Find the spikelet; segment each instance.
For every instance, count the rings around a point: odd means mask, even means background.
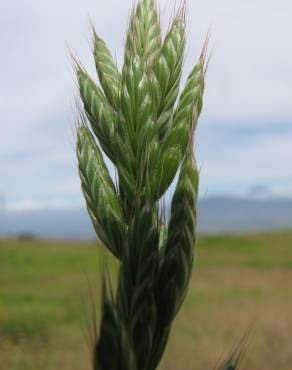
[[[153,340],[152,352],[150,356],[151,361],[147,370],[153,370],[157,367],[167,343],[170,331],[172,321],[180,308],[186,292],[192,270],[196,237],[196,217],[198,186],[199,179],[198,172],[193,157],[193,151],[192,138],[189,138],[189,145],[187,153],[183,163],[181,167],[178,181],[172,201],[171,212],[171,216],[167,231],[161,229],[159,256],[159,264],[158,281],[156,291],[157,313],[157,323]]]
[[[144,60],[145,64],[150,66],[154,62],[161,47],[161,32],[158,17],[156,4],[154,0],[140,0],[137,5],[132,14],[126,39],[124,63],[129,64],[134,55]]]
[[[154,200],[158,200],[167,190],[174,179],[182,159],[183,159],[187,149],[187,145],[190,137],[194,132],[198,118],[202,108],[202,100],[204,89],[204,54],[202,54],[199,63],[195,66],[188,79],[186,85],[181,94],[178,106],[175,111],[173,120],[161,145],[160,155],[160,159],[153,167],[150,171],[149,175],[151,183],[151,192]]]
[[[85,71],[84,72],[79,66],[77,69],[77,75],[80,93],[81,98],[83,102],[86,114],[91,124],[91,126],[103,150],[112,161],[115,162],[114,148],[115,144],[115,129],[117,118],[106,99],[103,93],[90,78]]]
[[[103,284],[102,299],[102,305],[101,324],[99,338],[94,347],[93,360],[93,370],[137,370],[134,352],[131,345],[131,341],[129,333],[114,303],[106,289],[105,283]]]
[[[197,65],[194,67],[187,80],[186,85],[181,94],[178,106],[175,111],[174,118],[172,123],[172,127],[175,127],[183,122],[187,122],[189,125],[197,121],[201,112],[202,108],[202,98],[204,91],[205,60],[205,52],[204,49]]]
[[[121,179],[121,188],[127,195],[128,201],[133,201],[135,193],[145,194],[151,191],[147,182],[151,182],[151,164],[159,146],[159,132],[157,123],[154,120],[154,112],[150,86],[150,80],[142,62],[138,57],[132,61],[129,66],[125,65],[122,75],[121,100],[121,121],[120,132],[117,147],[119,154],[117,157],[117,167],[119,175]],[[129,158],[129,153],[131,153],[131,158]],[[128,167],[131,163],[131,168]]]
[[[148,204],[141,209],[137,208],[130,223],[128,233],[128,244],[125,250],[120,273],[118,295],[117,297],[120,310],[122,314],[129,326],[132,336],[134,350],[136,355],[137,367],[140,369],[146,369],[147,363],[152,349],[152,345],[156,324],[155,285],[158,269],[158,246],[159,240],[157,214],[156,210]]]
[[[157,116],[157,123],[159,127],[160,138],[163,138],[171,121],[175,103],[178,95],[181,76],[185,45],[185,23],[183,13],[180,11],[174,20],[171,27],[164,41],[159,55],[155,64],[153,82],[154,86],[153,90],[156,102]]]
[[[158,299],[160,323],[167,327],[174,318],[181,305],[188,285],[193,263],[195,242],[196,238],[196,217],[198,186],[199,180],[198,171],[193,158],[193,151],[191,143],[190,147],[182,165],[176,189],[172,200],[171,211],[171,216],[168,228],[167,239],[166,245],[164,249],[159,276],[159,287],[158,291],[160,292]]]
[[[137,137],[142,127],[148,124],[153,114],[152,105],[152,100],[149,87],[149,80],[143,61],[137,57],[133,57],[129,63],[124,66],[122,74],[121,93],[121,110],[123,117],[123,122],[125,122],[130,145],[136,151],[136,145]]]
[[[127,35],[125,49],[124,66],[122,71],[120,99],[121,123],[118,144],[118,162],[117,167],[120,179],[121,192],[125,194],[128,201],[133,202],[135,193],[145,193],[146,184],[148,177],[147,168],[149,168],[148,161],[149,157],[154,153],[149,153],[149,147],[153,148],[158,140],[158,129],[154,121],[155,113],[153,98],[151,88],[151,67],[155,61],[161,46],[161,38],[156,5],[154,1],[150,0],[139,1],[132,14]],[[128,165],[129,161],[128,155],[125,151],[126,147],[131,153],[130,166]]]
[[[107,47],[103,40],[97,36],[95,30],[93,30],[94,46],[94,55],[96,68],[98,75],[100,83],[107,98],[110,103],[117,112],[119,108],[120,81],[121,77],[119,72],[110,52]]]
[[[87,208],[95,230],[100,239],[117,258],[121,258],[125,227],[124,220],[123,211],[117,194],[114,185],[103,160],[102,154],[95,143],[93,138],[88,130],[85,126],[81,126],[78,130],[77,150],[77,154],[79,171],[83,193],[86,201]]]

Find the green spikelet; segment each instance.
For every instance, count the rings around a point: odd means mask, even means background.
[[[159,200],[169,187],[173,180],[181,163],[181,161],[185,154],[190,135],[190,130],[194,131],[202,106],[202,100],[204,89],[204,56],[202,55],[198,64],[195,66],[188,79],[185,87],[181,94],[179,104],[175,111],[173,120],[161,145],[160,154],[160,159],[150,170],[149,175],[151,183],[151,192],[154,197],[154,200]]]
[[[150,176],[154,182],[152,186],[152,193],[155,194],[155,199],[159,199],[166,191],[172,182],[176,174],[182,159],[185,155],[187,146],[190,136],[190,132],[194,131],[198,119],[201,112],[202,100],[204,89],[204,54],[201,55],[199,63],[195,66],[188,79],[186,85],[181,94],[178,106],[175,111],[173,120],[162,143],[160,154],[161,158],[159,162],[157,162],[150,175]]]
[[[119,143],[118,170],[121,181],[122,190],[127,194],[127,198],[132,202],[135,192],[145,193],[150,174],[148,173],[149,165],[153,154],[152,149],[159,143],[158,131],[158,127],[154,119],[153,99],[152,98],[150,85],[151,83],[143,60],[138,57],[133,57],[129,63],[124,65],[122,74],[121,93],[121,103],[122,123],[120,127],[120,139]],[[131,151],[131,156],[132,170],[128,168],[129,159],[127,158],[129,150]],[[127,152],[123,149],[127,147]],[[123,177],[126,173],[126,178]]]
[[[86,201],[87,208],[96,232],[101,240],[117,258],[121,258],[125,227],[122,208],[113,183],[103,160],[102,155],[89,131],[86,127],[81,126],[78,130],[77,153],[78,163],[83,193]]]
[[[179,91],[179,86],[182,70],[182,66],[184,54],[185,42],[185,23],[183,14],[181,11],[174,20],[170,29],[165,39],[155,65],[154,72],[154,85],[157,87],[153,89],[155,96],[158,122],[156,123],[159,125],[160,137],[163,138],[171,121],[173,110]]]
[[[152,345],[156,322],[155,285],[158,269],[158,245],[159,241],[158,226],[156,211],[149,204],[137,209],[130,223],[128,233],[128,244],[123,257],[119,282],[118,297],[118,302],[120,310],[124,319],[128,323],[133,339],[133,345],[136,356],[137,366],[140,369],[147,369],[147,363],[152,349]]]
[[[130,344],[130,337],[127,329],[113,301],[109,296],[109,294],[103,286],[101,326],[100,329],[99,338],[95,346],[93,356],[93,370],[135,370],[137,369],[133,350]]]
[[[179,178],[173,198],[171,209],[171,216],[168,228],[167,239],[159,275],[159,292],[158,303],[160,307],[160,323],[164,323],[166,327],[170,324],[182,303],[186,289],[188,285],[193,263],[195,242],[196,238],[196,213],[199,177],[192,153],[192,146],[188,151],[181,168]]]
[[[107,98],[113,108],[117,111],[119,110],[119,104],[120,82],[121,76],[113,59],[111,54],[103,40],[97,36],[96,32],[94,30],[94,55],[96,68],[99,78],[100,83]]]
[[[80,95],[83,102],[85,111],[94,132],[97,137],[102,148],[109,158],[114,162],[115,160],[114,152],[115,140],[115,129],[117,118],[108,103],[103,93],[80,67],[77,67],[77,73]]]
[[[133,56],[136,56],[142,59],[149,65],[153,63],[159,53],[161,45],[161,32],[158,19],[156,4],[154,0],[140,0],[138,3],[132,14],[127,35],[125,49],[125,58],[124,60],[125,64],[129,64]]]
[[[139,132],[146,125],[147,125],[153,116],[153,107],[148,75],[147,75],[143,61],[139,58],[133,58],[129,64],[130,65],[125,65],[122,74],[121,99],[121,109],[123,116],[123,121],[126,122],[127,133],[129,138],[130,143],[134,151],[137,151],[136,143]]]
[[[205,75],[204,66],[204,62],[205,56],[202,54],[198,63],[194,68],[188,77],[186,85],[184,89],[181,94],[178,106],[175,111],[174,118],[172,124],[173,127],[182,123],[182,122],[186,122],[188,124],[192,124],[193,122],[197,122],[202,109],[202,98],[204,91],[204,73]]]
[[[192,139],[190,141],[188,151],[181,167],[179,178],[172,201],[171,212],[171,216],[167,231],[162,231],[160,244],[158,281],[156,291],[157,313],[157,323],[153,340],[153,351],[150,356],[151,360],[149,370],[154,370],[157,366],[167,343],[172,321],[180,308],[183,302],[189,281],[193,265],[196,236],[196,213],[199,177],[198,172],[193,157]]]
[[[181,154],[178,147],[170,147],[166,150],[160,151],[160,159],[154,168],[150,170],[150,174],[152,182],[151,187],[151,192],[153,201],[159,200],[162,196],[167,190],[172,182],[176,174],[178,168],[181,161]]]

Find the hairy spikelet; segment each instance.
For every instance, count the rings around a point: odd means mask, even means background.
[[[102,148],[109,158],[114,162],[115,160],[114,152],[115,138],[115,129],[117,118],[106,99],[103,93],[90,78],[85,71],[84,72],[79,66],[77,69],[77,73],[80,95],[83,102],[85,111],[94,132],[97,137]]]
[[[158,298],[160,324],[162,324],[167,327],[181,306],[189,280],[192,268],[194,255],[194,249],[196,237],[196,208],[198,189],[198,171],[194,162],[192,154],[192,149],[190,149],[181,167],[180,174],[172,202],[171,211],[171,216],[169,224],[166,245],[163,252],[161,265],[159,275]]]
[[[149,188],[151,181],[149,170],[159,147],[158,125],[155,121],[155,112],[153,108],[153,100],[150,86],[151,82],[143,60],[138,57],[134,57],[129,64],[125,64],[122,72],[121,95],[121,114],[122,124],[120,127],[120,139],[118,145],[119,154],[117,167],[121,181],[122,190],[126,193],[129,200],[133,202],[134,194],[138,192],[141,194],[149,193]],[[130,151],[132,160],[129,161],[128,154],[125,150],[125,146]],[[133,164],[129,169],[129,163]]]
[[[152,193],[155,194],[155,199],[160,199],[172,182],[176,174],[182,159],[185,155],[188,141],[194,130],[201,110],[202,98],[204,90],[204,66],[203,55],[198,64],[195,66],[188,79],[186,85],[181,94],[179,104],[175,111],[173,120],[162,143],[160,153],[160,159],[153,168],[150,177],[154,182],[152,185]]]
[[[202,98],[204,91],[204,76],[205,72],[204,59],[204,54],[202,54],[198,63],[194,68],[188,77],[186,85],[181,94],[178,106],[175,111],[174,118],[172,123],[172,127],[179,126],[182,122],[186,122],[189,124],[197,121],[201,112],[202,106]]]
[[[122,263],[120,277],[120,285],[118,291],[118,303],[124,319],[128,324],[132,335],[134,350],[136,354],[137,366],[140,369],[147,369],[147,363],[152,347],[154,332],[156,324],[155,284],[158,268],[158,246],[159,240],[157,214],[155,210],[148,204],[141,209],[137,208],[129,226],[128,235],[128,243]]]
[[[130,143],[134,151],[136,151],[136,145],[137,137],[142,128],[149,123],[152,117],[153,119],[152,100],[150,90],[149,80],[143,61],[139,58],[134,57],[128,65],[125,65],[122,74],[121,97],[121,109],[123,116],[123,121],[126,122],[126,128]]]
[[[153,201],[159,200],[167,190],[172,182],[176,174],[178,168],[181,161],[181,153],[179,150],[178,146],[172,147],[169,146],[167,149],[163,150],[160,149],[159,153],[160,157],[159,162],[156,162],[156,166],[150,169],[151,185],[151,192]]]
[[[171,209],[171,216],[167,231],[162,231],[160,243],[158,283],[156,289],[157,319],[157,323],[153,340],[153,344],[149,369],[154,370],[157,366],[167,343],[170,330],[170,326],[183,301],[191,274],[194,256],[194,250],[196,238],[196,208],[198,189],[198,172],[193,157],[192,141],[190,141],[189,148],[181,168],[179,177],[175,192],[173,197]]]
[[[107,98],[113,108],[117,111],[119,110],[119,104],[120,82],[121,76],[113,59],[111,54],[103,40],[97,36],[96,32],[94,30],[94,55],[96,68],[98,75],[100,83]]]
[[[125,56],[124,60],[125,64],[129,64],[134,55],[144,60],[145,64],[150,66],[156,58],[161,46],[161,32],[158,17],[156,4],[154,0],[140,0],[138,3],[132,14],[127,35],[125,49]]]
[[[134,352],[130,343],[130,336],[126,327],[114,303],[110,298],[104,288],[102,300],[102,309],[101,324],[99,338],[95,346],[93,356],[93,370],[137,370]]]
[[[171,121],[174,107],[179,91],[179,86],[182,70],[182,66],[184,54],[185,42],[185,21],[180,13],[174,20],[170,29],[165,39],[155,65],[154,71],[153,82],[154,87],[153,90],[156,102],[157,116],[157,123],[159,126],[160,137],[163,138]]]
[[[79,171],[83,193],[86,201],[87,208],[96,232],[101,240],[117,258],[121,258],[125,226],[124,222],[123,211],[113,183],[103,160],[102,154],[95,143],[92,136],[86,127],[82,126],[78,129],[77,152]]]

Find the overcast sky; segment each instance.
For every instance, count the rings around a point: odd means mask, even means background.
[[[201,197],[219,194],[233,194],[266,193],[279,196],[292,195],[292,4],[291,0],[210,0],[198,1],[188,0],[188,40],[184,79],[197,59],[208,29],[211,28],[211,48],[213,52],[207,79],[204,110],[196,137],[198,162],[201,169]],[[0,92],[0,196],[5,202],[7,209],[28,209],[40,207],[57,207],[81,205],[82,201],[74,154],[74,76],[68,52],[69,47],[76,53],[94,78],[95,74],[90,48],[90,36],[89,20],[93,22],[99,35],[107,41],[120,66],[122,58],[124,37],[132,0],[55,0],[47,1],[25,0],[9,0],[0,2],[1,77]],[[160,0],[162,26],[166,28],[174,8],[174,1]]]

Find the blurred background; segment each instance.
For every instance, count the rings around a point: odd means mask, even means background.
[[[229,350],[253,319],[259,322],[250,356],[252,369],[290,369],[292,354],[290,340],[292,333],[291,313],[292,253],[292,152],[292,3],[288,0],[277,2],[270,0],[210,0],[200,1],[188,0],[188,39],[183,81],[197,60],[209,29],[211,34],[210,49],[212,56],[207,75],[204,108],[196,135],[196,155],[201,174],[198,227],[200,232],[198,271],[195,275],[186,307],[178,320],[177,331],[161,369],[212,367],[217,357]],[[121,68],[122,63],[124,38],[132,4],[132,0],[68,0],[56,1],[13,0],[0,2],[1,77],[0,99],[0,369],[20,370],[61,368],[66,369],[88,368],[89,357],[82,331],[82,303],[87,291],[85,271],[96,284],[99,257],[89,242],[94,236],[83,202],[75,160],[74,103],[76,88],[70,51],[77,55],[92,77],[96,78],[91,50],[91,21],[99,35],[107,42]],[[178,4],[171,0],[159,0],[162,26],[166,30]],[[65,241],[61,242],[39,241],[40,239]]]
[[[206,82],[205,105],[196,136],[197,161],[201,170],[200,205],[201,211],[199,229],[204,232],[233,231],[250,231],[292,227],[292,123],[292,68],[290,51],[292,47],[291,1],[283,0],[278,4],[271,0],[235,1],[227,0],[219,1],[188,1],[188,40],[183,81],[197,60],[207,33],[211,31],[210,51],[212,56]],[[96,78],[91,50],[91,38],[90,21],[94,24],[99,35],[106,40],[116,58],[118,65],[122,63],[124,38],[132,2],[109,0],[105,2],[96,0],[38,2],[26,0],[19,3],[1,2],[1,15],[2,75],[0,91],[1,96],[0,155],[0,234],[7,235],[29,232],[42,237],[63,238],[87,238],[93,235],[84,207],[75,164],[74,107],[75,80],[69,50],[78,56],[92,77]],[[175,8],[174,1],[160,0],[159,4],[163,29],[167,29]]]

